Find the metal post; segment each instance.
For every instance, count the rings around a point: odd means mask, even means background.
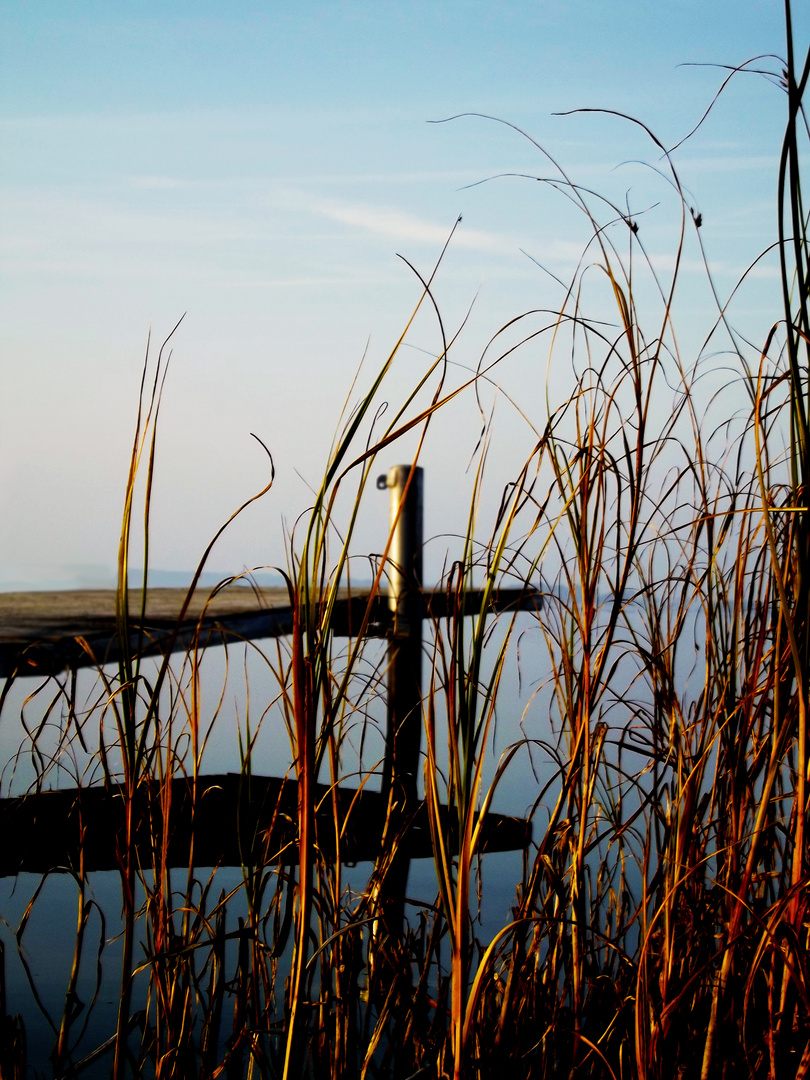
[[[388,651],[388,694],[386,747],[383,771],[382,790],[385,819],[378,865],[387,867],[384,874],[376,880],[374,887],[381,917],[372,924],[369,958],[369,982],[383,987],[388,981],[385,943],[389,934],[398,940],[403,931],[405,899],[410,866],[407,842],[408,827],[417,808],[417,782],[420,754],[422,718],[421,683],[422,615],[423,472],[421,468],[401,464],[377,479],[377,486],[390,492],[391,533],[387,566],[389,607],[392,615]],[[379,965],[382,974],[378,978],[374,973]]]
[[[385,477],[378,478],[378,486],[389,488],[391,526],[392,532],[388,563],[388,596],[393,626],[389,645],[387,743],[382,792],[406,810],[415,808],[420,757],[422,718],[422,610],[423,470],[419,466],[399,465],[391,468]]]

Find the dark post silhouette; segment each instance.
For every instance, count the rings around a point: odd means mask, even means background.
[[[423,469],[400,464],[391,468],[386,476],[379,479],[377,484],[389,488],[392,537],[388,562],[388,599],[392,617],[392,634],[389,646],[388,683],[387,751],[382,790],[408,810],[413,810],[417,800],[417,781],[420,757],[422,718],[421,672],[422,656],[422,592],[423,500]]]
[[[388,650],[388,692],[386,746],[382,786],[383,805],[387,808],[381,856],[384,862],[389,855],[391,861],[378,887],[388,931],[398,935],[401,931],[404,915],[404,902],[410,865],[406,832],[418,805],[417,781],[420,761],[422,718],[421,678],[422,646],[422,619],[423,469],[408,465],[393,467],[377,481],[378,488],[389,490],[392,535],[387,566],[389,607],[391,612],[391,626]]]

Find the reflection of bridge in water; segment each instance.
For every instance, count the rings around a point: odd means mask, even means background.
[[[173,780],[165,861],[168,867],[200,867],[295,864],[299,861],[297,821],[297,782],[293,779],[230,774]],[[18,798],[0,799],[0,814],[4,838],[0,856],[0,877],[24,872],[45,873],[59,865],[87,871],[118,870],[117,852],[125,827],[125,803],[121,787],[91,787],[33,794]],[[317,784],[316,789],[316,842],[318,851],[328,860],[339,856],[343,864],[375,860],[380,850],[387,809],[380,791]],[[156,784],[143,783],[134,795],[135,843],[140,866],[151,867],[163,851],[164,794]],[[481,853],[523,849],[531,838],[530,824],[519,818],[488,812],[482,824]],[[430,858],[433,853],[426,803],[420,801],[406,826],[404,852],[408,858]],[[335,806],[340,826],[336,831]]]

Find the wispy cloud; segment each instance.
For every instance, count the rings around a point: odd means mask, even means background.
[[[396,208],[331,200],[313,200],[306,203],[306,209],[323,217],[405,245],[424,245],[436,252],[444,245],[451,233],[452,225],[441,224]],[[572,269],[582,257],[583,248],[581,243],[549,236],[528,244],[525,236],[491,232],[469,227],[462,219],[452,237],[451,248],[482,254],[506,256],[515,260],[514,267],[520,275],[525,273],[524,252],[530,248],[530,257],[545,267]],[[293,196],[297,209],[304,208],[299,196]],[[503,276],[505,264],[500,263],[496,276]],[[495,267],[489,265],[486,276],[492,276]]]
[[[335,221],[400,241],[428,245],[435,247],[443,245],[449,237],[452,226],[436,223],[398,209],[335,201],[317,201],[310,202],[309,210]],[[517,252],[519,245],[516,240],[497,234],[465,227],[462,221],[453,238],[454,246],[482,252],[513,254]]]

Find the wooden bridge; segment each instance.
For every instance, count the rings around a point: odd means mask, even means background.
[[[381,791],[319,787],[315,841],[324,856],[351,862],[374,859],[396,828],[401,861],[398,876],[403,890],[410,859],[432,855],[426,806],[417,797],[422,721],[421,673],[423,620],[444,618],[456,598],[422,588],[422,469],[397,465],[377,485],[390,490],[392,541],[389,554],[387,594],[375,596],[364,634],[388,640],[388,721]],[[120,642],[115,618],[116,594],[113,590],[0,594],[0,677],[47,676],[62,670],[117,661],[122,653],[144,656],[290,634],[293,614],[286,588],[255,588],[235,584],[212,595],[200,589],[180,621],[186,589],[150,589],[142,619],[140,590],[131,595],[129,641]],[[296,780],[255,776],[225,775],[172,780],[171,834],[163,846],[159,797],[147,784],[139,791],[137,849],[145,866],[163,849],[170,865],[239,865],[247,860],[298,861]],[[0,857],[0,876],[27,870],[42,872],[56,865],[78,866],[80,850],[85,870],[114,869],[124,817],[122,790],[114,785],[30,794],[21,798],[0,799],[0,819],[6,839]],[[524,849],[531,840],[531,823],[525,820],[489,812],[482,823],[481,852]],[[331,632],[341,637],[358,633],[369,607],[369,593],[345,591],[330,618]],[[539,596],[523,588],[498,590],[488,595],[488,611],[539,610]],[[479,614],[484,597],[479,590],[464,592],[462,614]],[[397,812],[391,818],[391,791],[395,784]],[[341,840],[335,841],[335,811]],[[441,811],[452,832],[456,824]]]

